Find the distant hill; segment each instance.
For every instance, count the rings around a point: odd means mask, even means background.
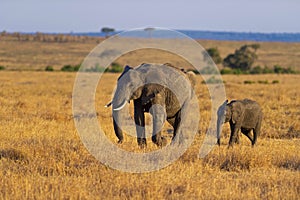
[[[176,30],[194,39],[220,40],[229,41],[246,41],[279,42],[300,42],[300,33],[265,33],[243,32],[231,32],[211,31],[207,31],[187,30]],[[86,32],[84,33],[72,33],[73,35],[88,36],[99,36],[104,37],[105,35],[104,33],[98,32]],[[157,33],[152,37],[163,38],[167,38],[168,36],[164,34],[161,34]],[[114,34],[120,33],[122,31],[118,31],[113,33]]]

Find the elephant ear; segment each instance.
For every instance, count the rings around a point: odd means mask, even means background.
[[[118,79],[118,80],[125,74],[130,70],[133,69],[133,68],[127,65],[126,65],[122,73]]]
[[[243,111],[242,112],[242,108],[240,104],[238,103],[234,103],[232,104],[231,104],[232,120],[232,121],[235,125],[238,121],[240,121],[241,116]]]

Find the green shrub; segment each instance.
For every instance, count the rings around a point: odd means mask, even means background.
[[[244,84],[254,84],[255,82],[256,81],[246,80],[245,79]]]
[[[79,71],[81,65],[79,64],[74,66],[73,65],[73,70],[77,72],[78,71]]]
[[[110,67],[105,70],[105,72],[118,73],[124,72],[123,71],[123,67],[117,63],[113,62]]]
[[[278,84],[279,82],[279,80],[274,80],[273,79],[272,84]]]
[[[271,69],[266,66],[263,68],[263,74],[270,74],[274,73],[274,70]]]
[[[74,71],[73,67],[70,65],[64,65],[61,69],[61,71]]]
[[[241,69],[231,69],[226,67],[222,69],[221,70],[221,74],[248,74],[248,72],[240,70]]]
[[[68,65],[64,65],[61,69],[61,71],[70,72],[75,72],[79,70],[80,66],[81,65],[74,65],[76,66]]]
[[[242,69],[234,69],[232,70],[233,74],[238,74],[236,75],[243,74],[249,74],[245,71],[240,70]]]
[[[295,71],[290,67],[286,68],[284,68],[279,65],[274,65],[273,70],[275,73],[280,74],[294,74],[297,72]]]
[[[258,83],[261,84],[268,84],[268,80],[259,80]]]
[[[281,66],[277,65],[274,65],[273,70],[274,72],[278,74],[282,74],[284,71],[284,70]]]
[[[207,82],[203,81],[202,80],[202,84],[213,84],[224,83],[223,80],[219,79],[217,79],[213,76],[211,77],[210,78],[205,81]]]
[[[105,70],[105,68],[101,67],[98,62],[94,67],[83,70],[86,72],[99,72],[103,73]]]
[[[250,74],[262,74],[263,72],[263,67],[262,69],[259,65],[255,67],[250,70]]]
[[[45,69],[45,71],[54,71],[54,68],[51,66],[47,66]]]
[[[232,74],[233,73],[231,69],[226,67],[222,69],[221,69],[220,73],[223,74]]]
[[[5,70],[5,67],[4,66],[0,66],[0,70]]]
[[[200,74],[218,74],[219,73],[217,69],[211,66],[208,66],[204,67],[204,68],[200,70]],[[193,72],[196,74],[198,73],[199,74],[198,70],[193,70],[198,72],[197,73]]]
[[[222,61],[222,59],[219,52],[218,48],[210,48],[206,50],[208,55],[211,57],[215,64],[220,64]]]

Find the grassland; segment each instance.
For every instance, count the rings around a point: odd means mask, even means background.
[[[245,136],[241,136],[241,143],[232,149],[227,148],[229,136],[229,125],[224,126],[220,147],[216,147],[203,159],[198,158],[199,150],[209,125],[211,104],[209,93],[205,85],[201,83],[201,76],[197,76],[196,92],[199,102],[201,119],[199,123],[199,130],[192,145],[179,160],[158,171],[140,174],[126,173],[112,169],[96,160],[87,150],[81,141],[75,127],[72,114],[72,93],[76,73],[58,72],[24,71],[25,70],[41,70],[47,65],[52,65],[57,69],[66,64],[78,64],[97,43],[95,41],[85,42],[51,43],[1,40],[1,65],[18,71],[0,71],[0,199],[300,199],[300,92],[300,75],[223,75],[228,100],[246,98],[250,98],[259,102],[263,108],[264,116],[261,135],[255,148],[251,148],[250,143]],[[117,140],[113,131],[111,110],[103,107],[110,99],[119,74],[105,74],[99,83],[96,93],[96,107],[98,120],[107,136],[114,144]],[[262,43],[260,51],[260,61],[268,65],[277,64],[297,66],[299,54],[299,44],[275,43]],[[218,46],[223,56],[245,43],[236,42],[203,41],[203,46],[207,47]],[[135,138],[127,136],[120,147],[129,151],[139,151]],[[145,52],[134,53],[119,59],[120,63],[126,62],[139,63],[141,58],[137,58],[138,53],[145,55]],[[163,54],[157,55],[153,54],[144,59],[169,59]],[[149,140],[147,151],[158,149]],[[244,81],[256,82],[251,84],[244,84]],[[165,137],[171,137],[168,133],[164,132]]]
[[[226,91],[229,99],[249,97],[256,100],[262,105],[264,113],[264,121],[261,135],[255,148],[251,148],[249,141],[243,136],[241,144],[231,149],[227,149],[229,128],[225,125],[221,148],[216,146],[210,154],[203,159],[198,159],[199,148],[203,141],[204,134],[208,126],[210,111],[210,101],[207,89],[203,84],[197,84],[197,94],[199,101],[201,113],[200,129],[193,144],[181,158],[162,170],[149,173],[139,174],[124,173],[110,168],[102,164],[88,153],[77,134],[71,114],[72,90],[75,74],[59,72],[12,72],[6,71],[0,73],[1,92],[0,99],[0,140],[0,181],[1,199],[176,199],[180,198],[193,199],[298,199],[300,191],[300,159],[299,152],[300,148],[299,75],[290,75],[238,76],[228,75],[223,77],[226,82]],[[116,142],[111,121],[111,111],[102,107],[110,100],[114,84],[118,75],[106,74],[99,85],[96,96],[98,119],[105,124],[104,130],[111,141]],[[134,151],[138,149],[135,138],[127,137],[121,148]],[[243,85],[244,80],[256,81],[261,80],[279,80],[279,84],[257,84]],[[154,151],[156,147],[149,142],[148,147]]]

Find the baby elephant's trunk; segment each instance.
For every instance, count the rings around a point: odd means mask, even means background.
[[[225,121],[225,114],[226,106],[228,102],[227,99],[219,108],[217,114],[218,118],[217,121],[217,144],[220,145],[220,139],[222,128],[222,126]]]
[[[224,121],[221,116],[218,116],[217,125],[217,143],[220,147],[220,139],[222,128],[223,121]]]

